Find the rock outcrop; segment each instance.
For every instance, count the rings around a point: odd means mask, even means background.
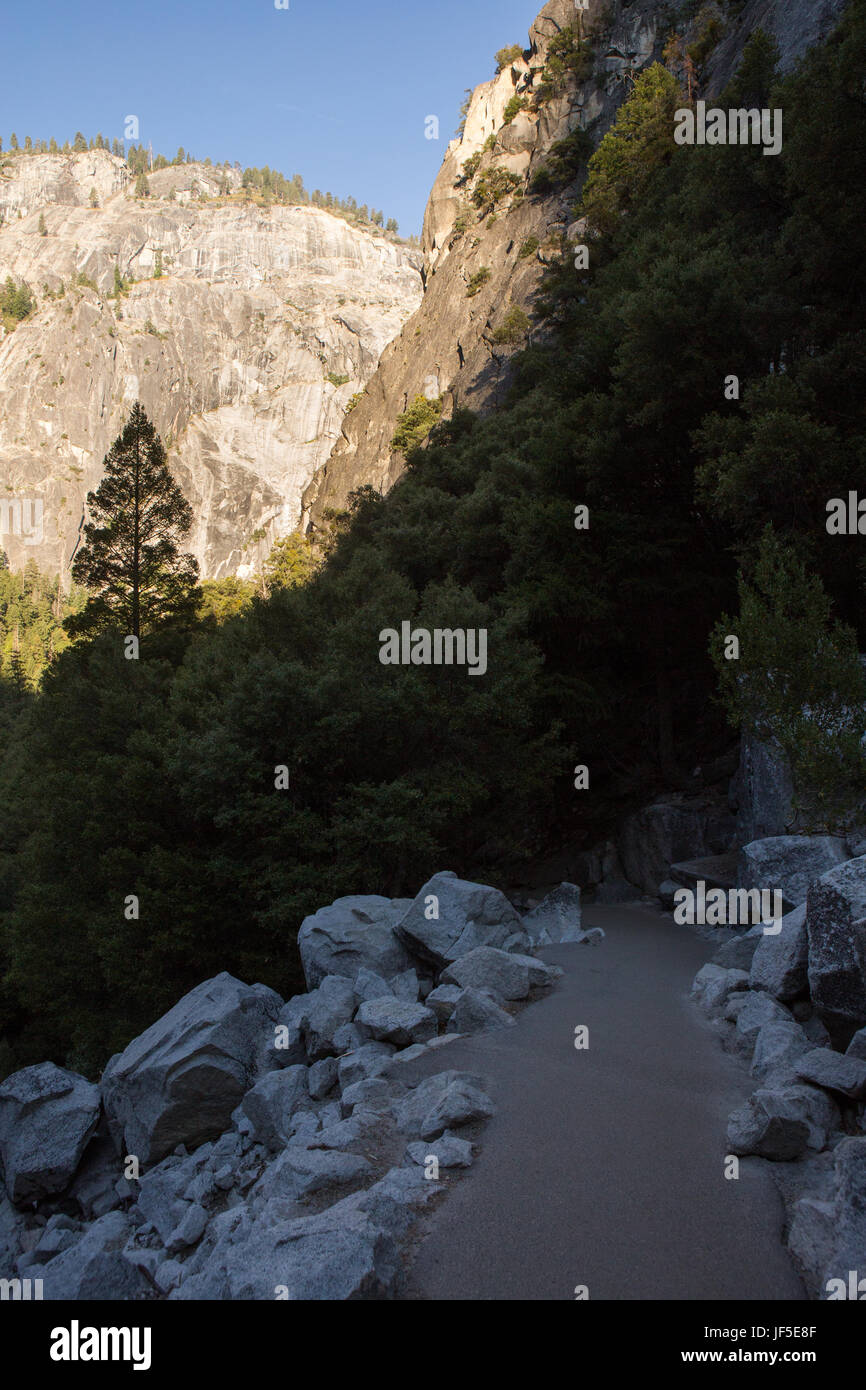
[[[572,212],[586,163],[543,187],[532,181],[557,158],[555,147],[581,128],[596,145],[613,121],[633,75],[661,57],[672,16],[666,0],[590,0],[578,18],[594,44],[591,66],[537,104],[553,40],[577,18],[573,0],[548,0],[530,29],[527,49],[472,94],[462,133],[449,143],[424,216],[423,254],[310,206],[260,207],[239,203],[240,172],[193,163],[152,172],[149,198],[136,198],[126,164],[103,149],[75,154],[0,155],[0,278],[27,282],[38,299],[37,312],[0,340],[0,497],[43,503],[39,536],[8,532],[0,540],[17,568],[34,558],[44,569],[66,570],[80,535],[86,493],[98,483],[103,458],[135,399],[140,399],[169,445],[172,467],[195,511],[195,529],[189,543],[206,578],[254,571],[275,539],[303,525],[316,527],[360,485],[389,489],[406,464],[390,446],[397,418],[419,394],[442,400],[446,418],[458,404],[483,411],[502,400],[509,382],[509,361],[525,337],[502,341],[499,331],[513,307],[530,314],[543,268],[581,234]],[[736,68],[749,34],[760,25],[776,36],[786,68],[833,26],[844,0],[749,0],[726,27],[705,68],[705,96],[717,94]],[[135,284],[114,299],[115,273]],[[503,195],[487,196],[492,174],[507,188]],[[785,829],[755,825],[749,838]]]
[[[731,797],[736,810],[736,836],[738,844],[744,845],[761,839],[785,835],[797,821],[793,806],[794,788],[790,766],[781,749],[745,735],[742,740],[739,765],[731,787]]]
[[[805,996],[808,986],[808,936],[806,928],[806,908],[804,903],[782,919],[779,932],[770,936],[759,929],[760,936],[752,958],[750,981],[752,989],[765,990],[775,998],[784,1002]]]
[[[534,947],[579,939],[581,935],[581,889],[574,884],[562,883],[525,916],[524,924]]]
[[[150,174],[151,197],[135,199],[125,163],[103,149],[78,154],[0,156],[0,281],[27,282],[37,301],[36,313],[0,338],[0,497],[42,501],[41,539],[5,532],[0,541],[16,568],[34,558],[44,570],[65,570],[78,540],[86,495],[100,480],[102,460],[136,399],[141,401],[167,444],[173,472],[193,507],[196,522],[187,542],[207,578],[258,568],[274,540],[299,526],[301,494],[338,439],[348,400],[368,382],[383,350],[418,304],[422,291],[419,254],[407,246],[311,206],[259,206],[217,197],[223,177],[237,195],[241,174],[191,164]],[[115,298],[115,273],[135,283]]]
[[[734,818],[716,795],[664,797],[624,818],[616,843],[626,879],[649,895],[657,895],[662,883],[667,880],[672,864],[725,853],[731,846],[735,829]]]

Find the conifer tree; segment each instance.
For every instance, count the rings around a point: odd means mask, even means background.
[[[20,649],[16,646],[13,650],[10,659],[10,675],[12,684],[16,692],[19,697],[23,696],[26,689],[27,684],[20,652]]]
[[[71,636],[89,635],[112,628],[138,637],[164,620],[191,617],[197,600],[198,567],[193,555],[180,553],[179,543],[192,526],[192,511],[168,469],[164,446],[140,403],[136,403],[124,428],[104,460],[105,476],[96,492],[88,495],[87,503],[91,519],[85,527],[85,545],[73,561],[72,578],[93,592],[82,612],[67,620],[66,629]]]
[[[620,108],[616,120],[590,161],[588,177],[583,191],[582,210],[595,230],[606,233],[613,231],[623,215],[638,201],[657,167],[670,158],[674,151],[673,135],[674,113],[683,100],[683,93],[675,77],[658,63],[639,75],[627,102]]]

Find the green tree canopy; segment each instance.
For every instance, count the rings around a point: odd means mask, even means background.
[[[674,114],[685,99],[677,79],[661,64],[656,63],[638,76],[628,99],[619,110],[616,120],[589,163],[589,174],[583,191],[582,212],[597,231],[609,233],[640,198],[659,166],[671,157],[674,151]]]
[[[404,413],[399,417],[395,431],[391,441],[391,448],[408,454],[413,449],[418,447],[426,438],[433,426],[442,415],[442,400],[432,400],[419,393]]]
[[[275,542],[264,568],[265,581],[269,588],[279,588],[290,589],[306,582],[316,569],[316,560],[311,544],[307,538],[296,532]]]

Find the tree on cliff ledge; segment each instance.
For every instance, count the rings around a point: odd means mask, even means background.
[[[198,565],[192,554],[181,554],[179,544],[192,527],[192,510],[170,473],[163,444],[139,402],[104,460],[105,475],[99,488],[86,499],[91,521],[84,528],[85,543],[71,566],[74,581],[93,591],[82,612],[69,618],[64,626],[71,636],[89,636],[105,629],[137,636],[170,619],[187,619],[193,615],[197,598]]]

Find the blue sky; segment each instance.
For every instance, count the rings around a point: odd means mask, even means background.
[[[5,64],[0,104],[0,132],[6,149],[13,129],[19,138],[71,140],[76,130],[121,139],[126,115],[138,115],[142,141],[172,158],[179,144],[199,158],[226,159],[302,174],[307,187],[353,197],[398,218],[402,233],[419,232],[427,195],[457,123],[464,89],[493,76],[495,50],[514,42],[523,43],[543,0],[291,0],[288,10],[276,10],[273,0],[151,0],[145,5],[118,5],[116,0],[57,0],[37,5],[19,2],[3,8],[3,48],[16,59]],[[424,123],[428,114],[440,117],[440,140],[425,140]]]

